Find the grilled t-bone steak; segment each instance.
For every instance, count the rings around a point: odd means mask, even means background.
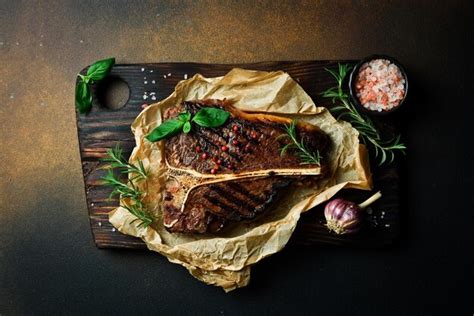
[[[178,106],[167,110],[164,115],[165,119],[173,118],[183,111],[188,111],[193,115],[203,107],[213,107],[222,108],[232,114],[224,125],[216,128],[203,128],[194,124],[190,133],[186,134],[182,133],[166,140],[164,148],[166,162],[168,169],[168,178],[164,196],[163,219],[165,227],[171,232],[190,233],[217,232],[231,222],[252,219],[270,207],[283,189],[296,179],[309,176],[321,176],[324,172],[324,157],[320,164],[303,164],[295,149],[288,150],[284,155],[280,154],[281,148],[290,141],[286,135],[285,127],[292,123],[290,119],[272,115],[246,113],[231,106],[229,102],[217,100],[202,100],[190,102],[185,102]],[[296,127],[298,138],[303,139],[307,148],[313,152],[317,150],[323,156],[329,145],[329,137],[317,127],[306,123],[298,123]]]

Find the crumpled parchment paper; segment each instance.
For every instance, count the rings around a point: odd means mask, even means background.
[[[130,158],[131,163],[141,160],[146,168],[150,168],[150,174],[145,183],[140,183],[141,190],[145,191],[144,203],[157,220],[147,228],[138,227],[139,221],[134,221],[135,217],[122,207],[113,210],[109,215],[109,220],[120,232],[141,238],[151,250],[158,252],[167,257],[169,261],[182,265],[196,278],[204,282],[222,287],[226,292],[247,285],[250,279],[250,267],[264,258],[281,250],[287,243],[293,232],[302,213],[329,199],[340,190],[344,188],[370,189],[372,185],[366,148],[358,142],[358,133],[349,123],[335,120],[325,108],[317,107],[309,96],[288,74],[281,71],[269,72],[234,69],[222,77],[206,78],[198,74],[187,80],[180,81],[174,91],[169,97],[162,101],[151,105],[141,112],[132,125],[132,130],[135,136],[136,145]],[[307,121],[318,126],[329,135],[333,143],[331,151],[327,153],[331,173],[312,187],[299,187],[285,196],[279,205],[260,218],[249,223],[240,223],[216,235],[198,235],[172,234],[166,231],[161,220],[161,196],[165,178],[162,142],[151,143],[143,138],[161,123],[163,110],[187,100],[207,99],[232,99],[235,107],[247,111],[280,114],[293,118]],[[125,204],[129,201],[121,200]]]

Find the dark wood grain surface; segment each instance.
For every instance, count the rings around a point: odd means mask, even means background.
[[[173,92],[174,88],[179,81],[199,73],[207,77],[222,76],[234,67],[261,70],[282,70],[288,72],[305,90],[319,106],[331,107],[332,103],[320,96],[321,92],[334,85],[334,80],[325,69],[337,67],[337,61],[309,61],[289,62],[266,62],[251,64],[215,64],[175,63],[116,65],[106,81],[93,87],[94,105],[91,112],[86,115],[77,115],[77,124],[89,215],[91,227],[96,245],[101,248],[121,248],[146,249],[146,245],[140,239],[117,232],[108,221],[108,213],[118,205],[118,198],[108,198],[112,189],[102,184],[101,177],[105,175],[104,163],[99,160],[105,157],[107,149],[112,148],[119,142],[127,158],[130,154],[135,142],[129,126],[142,109],[142,105],[153,103],[165,98]],[[395,164],[384,168],[372,167],[375,189],[382,190],[384,196],[368,210],[372,213],[366,216],[364,229],[359,234],[341,236],[329,232],[324,225],[323,207],[319,206],[303,215],[291,240],[290,244],[303,245],[325,244],[332,245],[346,245],[362,247],[380,247],[391,243],[399,234],[399,187],[398,170]],[[130,88],[130,97],[124,107],[113,110],[106,106],[102,96],[108,94],[108,89],[112,89],[113,83],[122,79]],[[360,202],[369,196],[369,192],[357,190],[344,190],[337,195]],[[381,127],[391,133],[393,129],[390,123],[380,121]],[[352,63],[351,61],[338,61]]]

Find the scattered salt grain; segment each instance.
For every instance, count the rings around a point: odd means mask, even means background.
[[[115,232],[117,230],[114,228],[112,228],[112,232]]]
[[[164,76],[162,77],[166,79],[168,77],[166,75],[162,75]]]
[[[99,221],[98,226],[101,227],[102,225],[101,221],[100,223]]]
[[[141,68],[141,71],[144,72],[145,70],[145,68]]]
[[[11,94],[10,97],[10,99],[14,99],[14,94]]]
[[[148,71],[151,73],[153,73],[153,70]]]
[[[44,44],[40,42],[39,46],[42,47],[43,45]]]
[[[390,227],[390,224],[385,224],[385,227]]]
[[[156,96],[152,95],[154,96],[151,96],[151,98],[154,102],[156,100]]]
[[[145,100],[149,98],[148,97],[145,93],[142,97],[144,101]]]
[[[188,74],[184,74],[184,79],[188,79]]]
[[[80,42],[81,44],[85,42],[81,39]]]
[[[148,82],[149,81],[144,81],[144,84],[147,84]]]
[[[171,76],[173,74],[169,73],[168,72],[167,76]]]
[[[156,95],[156,92],[150,92],[150,95]]]
[[[152,80],[152,84],[155,84],[155,80]]]
[[[19,44],[19,42],[14,43],[18,46]]]

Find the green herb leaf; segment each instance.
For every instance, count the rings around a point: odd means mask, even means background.
[[[183,132],[187,134],[188,133],[191,131],[191,123],[188,121],[184,123],[183,128]]]
[[[107,76],[115,62],[115,58],[110,58],[102,60],[96,62],[90,66],[87,72],[86,78],[88,79],[97,81],[102,79]],[[83,80],[88,82],[90,80]]]
[[[290,125],[285,127],[286,131],[286,134],[280,135],[289,138],[291,142],[287,144],[280,149],[280,156],[284,156],[288,149],[293,148],[297,150],[297,154],[301,161],[300,164],[315,164],[320,165],[321,158],[319,151],[313,152],[305,145],[303,138],[298,139],[296,129],[297,121],[293,120]]]
[[[191,120],[202,127],[217,127],[222,125],[226,122],[230,115],[230,112],[215,108],[203,108],[197,112],[195,116],[191,119],[191,113],[185,112],[180,113],[176,119],[171,119],[164,122],[153,130],[146,138],[151,142],[155,142],[165,138],[173,136],[177,134],[181,131],[188,133],[192,130]]]
[[[135,165],[130,163],[124,158],[122,154],[122,150],[118,143],[115,148],[107,150],[107,157],[100,160],[109,163],[112,168],[117,169],[122,173],[132,174],[133,176],[130,180],[143,180],[147,178],[148,174],[148,170],[144,166],[141,160],[138,160],[138,167]]]
[[[199,125],[203,127],[217,127],[222,125],[226,122],[230,115],[230,113],[224,110],[216,108],[203,108],[199,110],[193,118],[192,121]]]
[[[185,122],[182,121],[178,119],[171,119],[165,121],[157,127],[149,134],[146,137],[146,139],[152,142],[155,142],[167,137],[170,137],[175,135],[181,131]]]
[[[77,84],[76,89],[75,102],[78,109],[80,113],[84,113],[89,112],[92,106],[92,96],[90,90],[90,89],[87,83],[83,81],[81,81]]]
[[[178,119],[183,122],[188,122],[191,118],[191,113],[187,112],[183,112],[178,115]]]
[[[108,169],[108,173],[102,178],[104,184],[109,186],[113,189],[109,197],[110,198],[115,195],[119,195],[120,200],[129,198],[128,205],[120,203],[123,208],[127,209],[130,213],[136,217],[138,217],[131,222],[139,221],[138,227],[148,227],[153,221],[153,217],[147,210],[142,200],[143,196],[145,192],[141,191],[139,187],[134,183],[142,180],[146,180],[148,172],[144,167],[142,161],[138,159],[138,167],[130,163],[123,157],[121,148],[117,145],[114,149],[109,149],[107,152],[109,157],[103,159],[103,161],[110,162],[111,169]],[[127,182],[123,182],[114,174],[114,169],[117,169],[124,173],[129,175],[134,174],[136,175],[128,178]]]

